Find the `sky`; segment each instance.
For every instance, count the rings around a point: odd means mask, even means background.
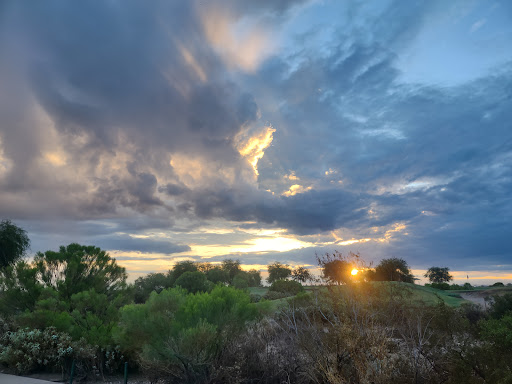
[[[448,266],[459,283],[512,282],[512,3],[508,1],[460,0],[449,1],[223,0],[142,1],[122,0],[75,2],[50,0],[38,2],[0,1],[0,219],[10,219],[26,230],[31,240],[31,252],[53,250],[73,242],[105,248],[129,273],[131,279],[149,272],[167,271],[176,261],[187,260],[218,262],[226,258],[239,259],[246,269],[262,269],[272,261],[316,267],[315,254],[356,252],[369,263],[392,257],[404,258],[418,278],[431,266]]]

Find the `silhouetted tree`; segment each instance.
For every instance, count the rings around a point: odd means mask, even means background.
[[[321,256],[316,255],[318,264],[322,269],[322,278],[331,284],[335,284],[339,285],[349,283],[353,278],[350,272],[355,268],[362,268],[362,262],[357,254],[350,252],[348,256],[344,256],[341,252],[335,251],[331,254],[327,253],[325,255]]]
[[[291,275],[293,280],[303,283],[305,283],[308,281],[313,281],[315,280],[314,276],[310,273],[310,271],[303,266],[296,267],[298,268],[293,269]]]
[[[288,265],[283,264],[277,261],[273,262],[275,263],[270,264],[267,266],[269,275],[266,281],[270,284],[278,280],[284,280],[288,278],[291,274],[291,270]]]
[[[226,259],[222,261],[222,269],[227,273],[228,283],[232,284],[234,277],[241,271],[242,271],[240,264],[240,260],[239,260]]]
[[[424,276],[428,278],[430,282],[435,283],[446,283],[452,280],[454,278],[450,275],[448,267],[432,267],[427,270],[427,271]]]
[[[176,263],[171,271],[169,271],[169,276],[171,284],[171,286],[174,286],[178,278],[182,275],[187,272],[194,272],[198,271],[198,264],[192,261],[186,260],[185,261],[181,261]]]
[[[375,269],[375,279],[378,281],[399,281],[403,282],[414,283],[414,277],[411,273],[408,265],[406,261],[402,259],[398,258],[391,258],[387,259],[383,259]]]

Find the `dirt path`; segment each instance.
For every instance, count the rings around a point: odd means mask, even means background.
[[[11,375],[0,373],[0,383],[3,384],[51,384],[55,383],[53,381],[49,381],[29,378],[20,376]]]

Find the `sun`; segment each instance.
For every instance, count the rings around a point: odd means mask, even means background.
[[[353,270],[352,268],[351,274],[354,275],[355,275],[359,272],[358,269],[354,268]]]

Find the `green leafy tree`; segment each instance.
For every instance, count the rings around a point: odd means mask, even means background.
[[[207,271],[206,274],[207,279],[213,283],[214,284],[223,284],[227,283],[229,279],[228,274],[225,270],[218,266],[216,266]]]
[[[176,263],[171,271],[169,271],[169,277],[171,285],[171,286],[175,286],[175,282],[179,279],[180,276],[187,272],[194,272],[198,271],[198,268],[197,263],[187,260],[185,261],[181,261]]]
[[[270,284],[278,280],[286,280],[291,274],[291,268],[287,265],[281,263],[277,261],[273,263],[268,265],[267,267],[269,275],[266,281]]]
[[[0,223],[0,269],[4,268],[15,263],[23,257],[30,246],[30,241],[25,230],[17,226],[9,220],[2,220]]]
[[[226,259],[222,261],[222,269],[226,272],[229,284],[232,284],[234,278],[238,273],[242,271],[241,266],[240,260],[239,260]]]
[[[375,269],[375,279],[378,281],[397,281],[410,283],[414,283],[414,277],[411,273],[408,265],[406,261],[402,259],[398,258],[390,258],[388,259],[384,259],[379,263]]]
[[[261,286],[261,281],[262,279],[260,271],[253,269],[252,269],[247,272],[248,273],[249,281],[248,280],[249,287],[257,287]]]
[[[32,311],[44,288],[44,286],[40,280],[38,271],[33,264],[29,264],[22,260],[3,269],[0,273],[0,312],[4,315],[14,315],[22,311]]]
[[[111,258],[109,254],[97,247],[81,245],[74,243],[67,246],[61,246],[58,252],[48,251],[44,253],[38,252],[34,259],[34,267],[37,271],[38,280],[42,282],[45,287],[53,287],[62,299],[69,300],[73,294],[84,291],[93,290],[98,293],[106,294],[111,299],[121,289],[125,289],[127,275],[125,269],[117,264],[115,260]]]
[[[311,272],[303,266],[300,266],[292,270],[291,275],[293,280],[303,283],[305,283],[308,281],[314,281],[315,279]]]
[[[238,273],[237,274],[233,279],[233,284],[232,282],[233,287],[237,288],[238,289],[245,289],[249,287],[249,281],[250,277],[248,273],[249,272],[242,271]]]
[[[449,268],[447,267],[432,267],[427,270],[427,271],[424,276],[428,278],[431,283],[447,283],[453,279],[452,275],[449,272]]]
[[[134,285],[134,297],[135,303],[144,303],[150,296],[151,292],[155,291],[158,293],[165,289],[170,288],[171,284],[169,276],[162,273],[150,273],[150,274],[136,279]]]
[[[209,289],[208,281],[205,275],[198,271],[193,272],[186,272],[181,275],[175,282],[175,286],[185,289],[190,293],[205,292]]]

